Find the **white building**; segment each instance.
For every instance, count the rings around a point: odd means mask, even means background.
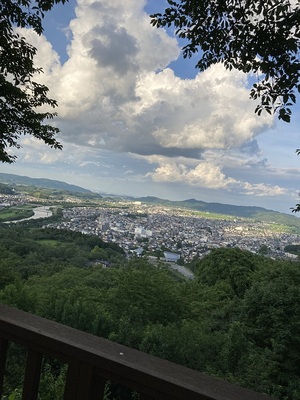
[[[138,237],[142,237],[147,238],[152,236],[152,232],[151,230],[147,230],[141,227],[136,227],[135,230],[135,236]]]

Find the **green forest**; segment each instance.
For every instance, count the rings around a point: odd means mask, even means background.
[[[104,243],[101,239],[76,232],[27,226],[7,226],[2,224],[0,230],[0,302],[108,339],[249,388],[272,395],[283,400],[300,400],[300,273],[299,262],[280,261],[232,248],[215,249],[203,259],[196,260],[189,266],[195,274],[195,279],[188,280],[173,272],[163,264],[153,265],[143,258],[126,259],[122,249],[116,245]],[[44,360],[40,390],[40,400],[56,400],[62,398],[65,366],[54,361]],[[20,395],[22,369],[20,360],[24,357],[22,350],[12,346],[5,385],[5,399],[18,400]],[[138,395],[123,391],[109,383],[106,389],[106,400],[137,399]]]

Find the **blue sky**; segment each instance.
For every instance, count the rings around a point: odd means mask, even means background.
[[[63,151],[53,150],[27,136],[22,139],[22,148],[17,152],[18,160],[14,165],[2,165],[1,172],[37,177],[56,179],[101,192],[139,196],[151,195],[174,200],[193,198],[205,201],[244,205],[254,205],[289,213],[291,207],[298,203],[300,160],[295,151],[300,145],[299,125],[300,121],[299,106],[294,106],[292,123],[285,124],[267,115],[257,116],[253,113],[256,105],[249,97],[249,85],[253,78],[234,71],[228,72],[219,64],[200,74],[194,67],[198,59],[182,60],[178,40],[172,36],[172,32],[154,28],[150,25],[149,13],[159,11],[164,3],[160,0],[103,0],[99,1],[71,0],[65,5],[57,5],[44,18],[45,33],[41,38],[29,30],[21,32],[39,49],[35,62],[45,70],[36,79],[50,87],[50,96],[58,100],[58,116],[53,122],[62,130],[58,137],[64,146]]]

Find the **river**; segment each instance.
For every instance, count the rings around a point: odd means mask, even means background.
[[[4,223],[16,223],[32,219],[45,218],[52,216],[52,211],[50,211],[50,207],[48,206],[41,206],[39,207],[33,208],[34,215],[28,218],[26,218],[18,220],[11,221],[7,221]]]

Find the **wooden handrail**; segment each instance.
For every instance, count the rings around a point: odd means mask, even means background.
[[[141,399],[176,400],[275,400],[269,396],[236,386],[227,382],[150,355],[51,321],[4,305],[0,305],[0,385],[3,377],[7,346],[7,342],[12,342],[24,346],[28,352],[27,363],[23,393],[23,400],[36,400],[42,358],[43,356],[56,358],[68,364],[68,369],[65,390],[64,400],[97,400],[102,398],[106,379],[130,388],[141,394]]]

